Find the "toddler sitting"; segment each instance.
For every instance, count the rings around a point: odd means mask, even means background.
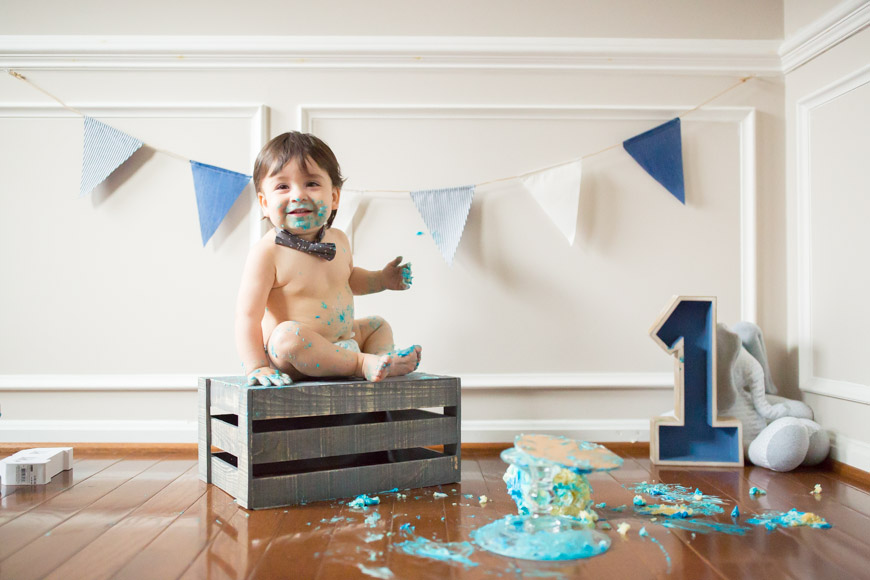
[[[253,246],[248,257],[239,291],[236,316],[236,342],[249,385],[285,385],[306,377],[362,377],[374,382],[414,371],[420,363],[421,347],[417,345],[396,352],[391,327],[381,316],[354,320],[354,296],[389,290],[407,290],[411,284],[411,268],[398,257],[378,271],[370,271],[354,266],[347,235],[330,227],[337,211],[343,179],[335,155],[325,143],[313,135],[291,132],[275,137],[262,149],[255,163],[253,179],[262,213],[275,227]]]

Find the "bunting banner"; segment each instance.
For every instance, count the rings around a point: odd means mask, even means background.
[[[134,153],[143,146],[143,142],[127,134],[88,116],[84,116],[83,147],[83,152],[80,188],[80,197],[89,193],[110,175]]]
[[[193,177],[203,246],[205,246],[241,193],[250,181],[251,176],[190,160]]]
[[[352,240],[353,235],[353,220],[362,199],[362,193],[358,191],[349,189],[342,189],[340,194],[338,211],[331,227],[333,227],[342,231],[346,234],[349,240]]]
[[[623,142],[624,148],[645,171],[668,190],[676,198],[685,206],[685,194],[682,159],[681,128],[680,118],[676,118],[646,132],[631,138]]]
[[[555,225],[572,246],[575,240],[582,171],[582,159],[577,161],[537,173],[522,179],[522,183]]]
[[[446,262],[452,266],[457,248],[464,230],[470,210],[475,190],[475,184],[457,187],[427,190],[411,191],[410,195],[429,232]]]
[[[350,189],[343,191],[339,211],[334,222],[336,228],[345,230],[351,238],[354,219],[363,196],[375,192],[410,196],[443,257],[451,267],[465,227],[476,189],[498,181],[519,180],[570,244],[574,244],[582,174],[582,161],[617,148],[615,144],[562,165],[459,187],[404,191],[380,189]],[[640,166],[684,205],[686,201],[682,156],[681,117],[690,114],[755,77],[750,74],[693,108],[665,123],[622,142],[623,147]],[[54,100],[61,106],[84,119],[82,166],[80,188],[80,197],[92,191],[143,146],[144,142],[86,115],[40,87],[17,71],[5,69],[9,75],[28,84]],[[203,247],[209,241],[251,178],[246,175],[191,160],[175,153],[151,146],[153,150],[190,162],[193,174]]]

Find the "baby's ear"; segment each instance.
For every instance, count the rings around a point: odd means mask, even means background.
[[[334,187],[333,190],[333,209],[337,209],[340,201],[341,192],[341,188]]]

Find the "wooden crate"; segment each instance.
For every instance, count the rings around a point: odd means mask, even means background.
[[[460,382],[459,378],[414,373],[401,377],[392,377],[378,383],[348,379],[298,383],[282,387],[246,387],[244,377],[208,377],[199,379],[199,473],[202,480],[214,484],[236,498],[241,507],[256,509],[292,505],[304,502],[375,493],[395,488],[404,489],[458,482],[460,478]],[[426,448],[443,445],[443,452]],[[443,414],[430,409],[443,407]]]

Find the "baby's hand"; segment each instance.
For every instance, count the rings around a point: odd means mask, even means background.
[[[384,288],[390,290],[406,290],[410,288],[413,280],[410,263],[399,265],[403,257],[399,256],[384,267],[382,271],[382,280]]]
[[[282,373],[277,370],[270,367],[260,367],[247,375],[247,384],[250,386],[260,385],[265,386],[279,386],[292,384],[292,379],[286,373]]]

